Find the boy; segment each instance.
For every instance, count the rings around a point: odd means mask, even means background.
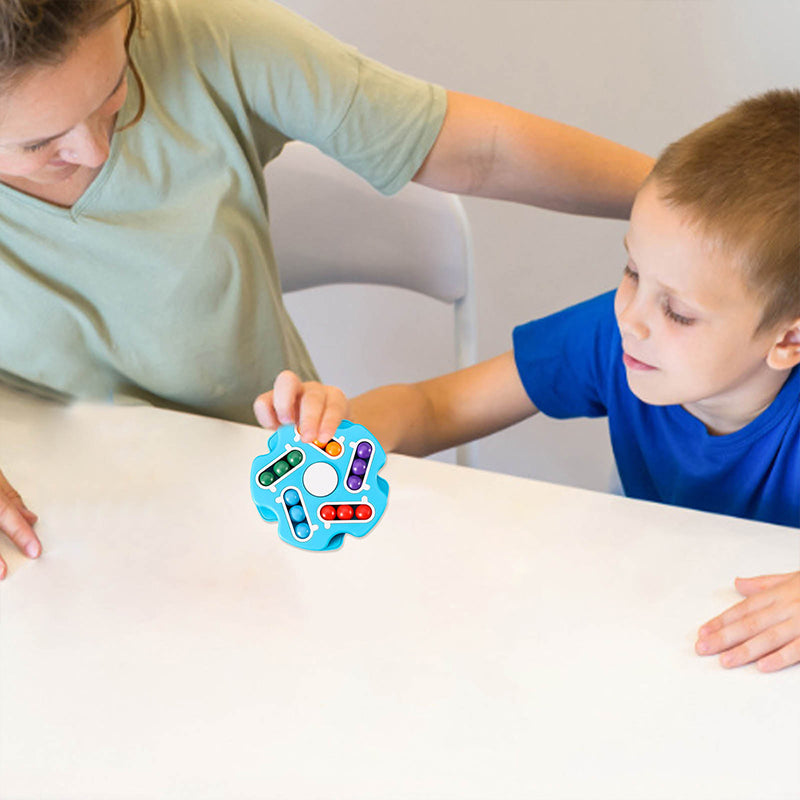
[[[329,440],[343,416],[365,424],[388,450],[422,455],[491,433],[541,411],[555,417],[607,415],[618,471],[628,496],[800,527],[800,91],[785,89],[745,101],[667,148],[637,194],[625,243],[628,257],[619,289],[514,330],[512,351],[467,369],[417,384],[382,387],[349,401],[337,388],[302,383],[291,372],[278,376],[274,389],[256,400],[256,416],[265,428],[295,421],[305,439]],[[800,662],[800,572],[736,582],[747,599],[699,629],[697,653],[721,653],[725,667],[756,661],[765,672]]]

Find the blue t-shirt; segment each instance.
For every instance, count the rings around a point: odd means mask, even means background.
[[[726,435],[711,436],[702,423],[679,405],[657,406],[643,403],[629,389],[622,359],[621,340],[613,310],[614,292],[609,292],[547,317],[516,327],[513,334],[514,352],[519,375],[531,400],[543,413],[556,418],[608,416],[609,434],[623,487],[627,496],[791,526],[800,527],[800,367],[795,368],[770,406],[744,428]]]

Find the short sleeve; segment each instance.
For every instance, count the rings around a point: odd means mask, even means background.
[[[615,343],[619,341],[613,309],[614,292],[609,292],[548,316],[516,327],[513,332],[513,345],[516,364],[523,384],[529,396],[538,409],[549,416],[559,418],[606,416],[608,412],[607,391],[611,361],[614,356]]]
[[[389,195],[403,187],[418,170],[439,134],[446,108],[446,93],[442,87],[400,73],[364,56],[295,13],[269,0],[160,0],[179,4],[181,23],[186,26],[185,43],[196,52],[195,63],[210,71],[207,77],[212,85],[224,86],[223,94],[230,95],[233,88],[245,99],[252,124],[252,134],[273,140],[277,130],[284,138],[309,142],[368,180],[378,190]],[[237,86],[229,86],[229,75]]]

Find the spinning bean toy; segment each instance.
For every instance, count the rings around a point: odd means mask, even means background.
[[[278,429],[268,440],[269,453],[256,457],[252,463],[250,483],[252,498],[263,519],[278,523],[279,536],[288,543],[304,549],[321,551],[339,549],[346,533],[361,538],[373,528],[384,512],[388,496],[388,482],[377,474],[386,462],[386,455],[378,442],[364,426],[344,420],[339,426],[333,439],[328,442],[303,443],[294,425],[286,425]]]

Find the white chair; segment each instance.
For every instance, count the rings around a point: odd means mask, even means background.
[[[284,292],[330,284],[343,283],[387,285],[409,289],[453,305],[455,326],[455,364],[458,369],[475,363],[477,353],[472,240],[468,221],[460,198],[412,183],[390,198],[382,197],[368,183],[310,145],[293,141],[265,170],[269,202],[271,236]],[[457,447],[456,459],[459,464],[474,464],[474,445]]]

